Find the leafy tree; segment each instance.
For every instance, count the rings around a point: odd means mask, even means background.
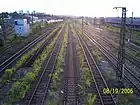
[[[0,18],[8,18],[9,13],[7,12],[4,12],[0,13]]]
[[[15,11],[16,12],[10,13],[10,16],[12,16],[12,18],[18,18],[19,14]]]

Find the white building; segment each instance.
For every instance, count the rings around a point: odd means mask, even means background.
[[[27,36],[29,33],[30,29],[29,28],[29,24],[27,24],[27,19],[15,19],[14,22],[15,33],[20,36]]]

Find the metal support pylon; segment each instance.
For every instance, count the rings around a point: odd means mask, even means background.
[[[124,6],[122,9],[122,14],[121,27],[120,34],[119,47],[118,58],[118,62],[117,66],[118,68],[121,72],[118,71],[118,76],[119,80],[122,80],[124,77],[124,70],[125,56],[125,30],[126,16],[126,9]]]

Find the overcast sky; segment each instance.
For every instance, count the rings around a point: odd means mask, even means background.
[[[134,12],[134,16],[136,17],[140,16],[140,1],[138,0],[0,0],[0,12],[10,12],[22,10],[25,12],[28,10],[30,11],[34,10],[40,12],[44,12],[49,14],[64,15],[89,16],[95,17],[94,16],[100,17],[101,16],[107,17],[110,16],[121,16],[121,10],[115,11],[117,10],[113,10],[113,7],[116,6],[123,6],[127,7],[128,13],[127,11],[127,16],[131,16],[132,11]]]

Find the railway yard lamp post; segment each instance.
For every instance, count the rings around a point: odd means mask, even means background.
[[[121,82],[122,81],[124,77],[124,70],[125,56],[125,31],[126,17],[126,7],[115,7],[112,9],[116,9],[121,8],[122,10],[122,15],[121,24],[120,35],[119,44],[118,59],[117,68],[121,71],[120,73],[117,69],[118,78]]]
[[[129,40],[131,41],[133,32],[133,13],[132,11],[131,23],[131,31]]]

